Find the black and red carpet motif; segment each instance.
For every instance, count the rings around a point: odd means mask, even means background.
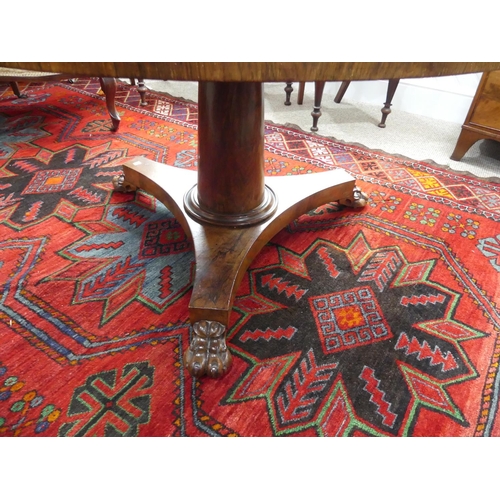
[[[0,436],[499,436],[498,400],[500,389],[499,362],[500,185],[430,165],[305,133],[290,127],[266,124],[266,175],[299,175],[337,168],[347,169],[370,198],[366,209],[356,210],[328,204],[300,217],[272,239],[252,263],[237,293],[227,341],[234,359],[231,371],[223,380],[193,380],[184,369],[182,355],[189,343],[188,305],[194,268],[191,244],[172,214],[147,193],[113,193],[111,180],[128,158],[140,156],[186,169],[196,169],[197,105],[152,92],[145,107],[140,107],[137,89],[121,84],[116,100],[122,119],[119,131],[113,134],[97,79],[80,79],[73,83],[29,84],[26,99],[17,99],[6,84],[0,87]]]

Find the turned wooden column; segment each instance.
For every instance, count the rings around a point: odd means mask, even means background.
[[[264,194],[264,115],[262,93],[262,83],[227,83],[199,82],[199,104],[198,149],[199,155],[198,178],[198,198],[201,207],[215,213],[226,214],[240,214],[251,211],[261,204]]]
[[[247,226],[261,222],[273,214],[276,209],[277,201],[272,190],[266,187],[264,181],[264,114],[262,92],[263,83],[199,82],[198,114],[198,183],[185,197],[185,207],[189,215],[198,222],[233,227]]]

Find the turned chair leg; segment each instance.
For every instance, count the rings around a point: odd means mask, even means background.
[[[322,114],[320,109],[321,105],[322,98],[325,85],[326,81],[315,81],[314,106],[313,111],[310,113],[313,118],[313,124],[310,130],[314,132],[318,130],[317,124],[319,119]]]
[[[289,106],[291,105],[291,95],[293,91],[293,82],[286,82],[286,87],[284,88],[286,96],[285,103],[284,101],[284,105]]]
[[[391,113],[391,105],[394,95],[399,83],[400,79],[390,79],[388,83],[388,88],[387,92],[386,101],[382,110],[382,117],[381,121],[378,126],[382,128],[386,127],[385,123],[388,115]],[[343,98],[345,93],[351,82],[352,81],[346,80],[348,81],[343,81],[340,87],[334,100],[335,103],[340,103]]]
[[[141,106],[145,106],[148,104],[146,100],[146,93],[148,89],[145,84],[143,79],[138,79],[138,91],[140,95],[140,104]]]
[[[285,86],[286,99],[284,103],[284,104],[288,106],[291,105],[291,95],[293,91],[293,82],[286,82],[286,88]],[[303,103],[305,88],[305,82],[299,82],[299,89],[297,99],[297,104],[302,105]]]
[[[143,79],[138,79],[138,90],[140,97],[140,105],[142,106],[146,106],[147,104],[146,97],[147,88],[145,84]],[[130,78],[130,83],[131,87],[136,85],[135,78]]]
[[[17,82],[13,81],[14,82],[9,82],[10,84],[10,86],[14,94],[19,98],[26,98],[27,96],[28,95],[24,94],[21,93],[18,85]]]
[[[390,79],[388,83],[388,88],[387,92],[386,101],[382,110],[382,119],[378,126],[382,128],[386,127],[385,123],[387,116],[391,113],[391,109],[390,109],[393,97],[398,86],[400,79]]]
[[[352,81],[347,80],[342,82],[334,100],[335,103],[340,103],[351,82]]]

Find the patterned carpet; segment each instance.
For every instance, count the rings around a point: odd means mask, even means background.
[[[16,99],[8,85],[0,85],[0,436],[499,436],[498,401],[500,387],[499,360],[500,185],[466,176],[432,165],[316,136],[288,126],[266,124],[265,175],[299,175],[337,168],[347,169],[370,198],[366,208],[359,210],[328,204],[298,218],[268,243],[251,265],[236,295],[227,342],[234,359],[231,371],[222,380],[193,380],[184,369],[182,355],[189,342],[188,305],[194,268],[190,241],[170,212],[147,193],[123,194],[112,191],[111,179],[127,159],[139,156],[185,169],[196,170],[197,105],[149,91],[147,106],[140,106],[136,88],[120,83],[116,103],[121,116],[120,130],[114,134],[97,79],[79,79],[74,83],[29,84],[24,90],[28,98]]]

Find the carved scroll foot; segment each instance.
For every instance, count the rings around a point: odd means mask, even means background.
[[[339,204],[353,208],[362,208],[366,206],[368,200],[368,196],[358,187],[354,187],[353,192],[353,196],[351,197],[338,200]]]
[[[232,361],[232,357],[227,347],[225,340],[225,326],[217,321],[209,321],[203,320],[193,324],[193,331],[194,335],[189,348],[184,352],[184,361],[189,372],[192,376],[198,378],[206,376],[213,378],[221,378],[228,370]]]
[[[126,180],[124,175],[123,174],[114,176],[112,180],[113,188],[115,191],[127,193],[136,191],[137,187]]]

